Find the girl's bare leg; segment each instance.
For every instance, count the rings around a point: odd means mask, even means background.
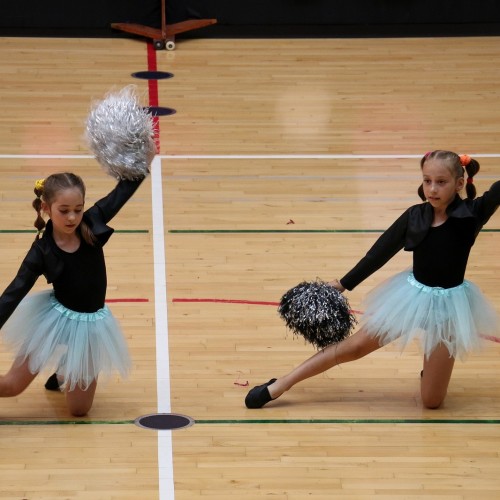
[[[71,414],[76,417],[81,417],[86,415],[90,410],[92,406],[97,385],[97,380],[94,380],[85,391],[77,386],[72,390],[66,392],[66,398],[67,406]]]
[[[37,375],[37,373],[33,374],[29,369],[29,358],[23,361],[20,359],[16,359],[13,363],[9,371],[4,375],[0,377],[0,397],[10,397],[17,396],[25,390]]]
[[[273,383],[268,386],[268,390],[272,399],[275,399],[299,382],[326,371],[336,365],[359,359],[380,348],[379,340],[369,336],[362,330],[360,330],[338,344],[331,345],[315,354],[285,376],[279,378]]]
[[[453,369],[455,360],[449,353],[447,347],[441,344],[434,350],[428,358],[424,358],[423,371],[421,382],[421,396],[423,404],[426,408],[433,409],[439,408],[445,398]]]

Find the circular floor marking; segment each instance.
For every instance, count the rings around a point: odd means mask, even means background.
[[[152,116],[162,116],[171,115],[176,113],[176,110],[172,108],[163,107],[157,106],[149,106],[145,108]]]
[[[142,416],[135,419],[134,423],[140,427],[155,430],[171,430],[184,428],[194,425],[194,420],[190,417],[184,415],[171,413],[159,413],[155,414],[151,414]]]
[[[159,71],[140,71],[138,72],[132,73],[131,77],[132,76],[136,78],[142,79],[153,80],[166,79],[171,78],[174,76],[172,73]]]

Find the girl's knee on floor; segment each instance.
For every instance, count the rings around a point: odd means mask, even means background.
[[[425,408],[434,410],[440,408],[445,399],[447,392],[447,383],[445,387],[443,385],[439,386],[432,384],[422,382],[421,389],[421,397],[423,405]]]
[[[68,409],[73,417],[81,417],[86,416],[92,407],[97,385],[97,381],[95,379],[85,390],[78,386],[73,390],[66,392],[66,400]]]

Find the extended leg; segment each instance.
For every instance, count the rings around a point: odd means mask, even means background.
[[[29,359],[24,360],[16,359],[13,363],[9,371],[4,375],[0,377],[0,397],[10,397],[17,396],[25,390],[37,375],[37,373],[33,374],[29,369]]]
[[[432,409],[436,409],[440,407],[445,398],[453,369],[455,360],[449,353],[447,347],[443,345],[439,345],[431,354],[428,358],[424,358],[424,367],[421,382],[421,396],[423,404],[426,408]]]
[[[380,347],[378,339],[370,337],[362,329],[338,344],[331,345],[315,354],[286,375],[266,384],[259,389],[250,391],[246,401],[247,407],[256,408],[262,406],[261,402],[265,400],[275,399],[299,382],[306,379],[321,373],[339,364],[359,359],[376,350]],[[252,399],[256,399],[252,396],[256,396],[258,402],[253,405]],[[266,397],[262,398],[262,391]]]

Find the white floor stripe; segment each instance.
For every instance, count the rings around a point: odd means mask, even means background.
[[[226,155],[223,154],[219,155],[173,155],[165,156],[171,159],[393,159],[416,158],[422,158],[423,155],[415,155],[405,154],[387,155],[365,154],[360,154],[356,155],[352,154],[259,154],[237,155]],[[472,156],[479,156],[477,155],[469,155]]]
[[[423,154],[405,154],[400,154],[273,154],[233,155],[229,154],[213,155],[157,155],[156,159],[254,159],[350,159],[409,159],[414,158],[419,159],[423,157]],[[0,159],[92,159],[93,155],[30,155],[0,154]],[[466,153],[470,156],[477,158],[500,158],[500,153]]]
[[[91,155],[42,155],[18,154],[20,155],[12,154],[0,154],[0,159],[87,159],[94,157]]]
[[[161,159],[157,156],[153,161],[151,169],[153,242],[154,268],[155,311],[156,343],[157,389],[158,413],[171,413],[170,396],[170,379],[167,306],[166,279],[166,266],[164,236],[163,203],[161,164]],[[172,443],[172,431],[160,431],[158,433],[159,500],[174,500],[173,458]]]
[[[420,159],[424,156],[422,154],[339,154],[257,154],[253,155],[165,155],[161,158],[176,159],[414,159],[412,158]],[[468,153],[470,157],[479,158],[496,158],[500,157],[500,153],[484,154]]]

